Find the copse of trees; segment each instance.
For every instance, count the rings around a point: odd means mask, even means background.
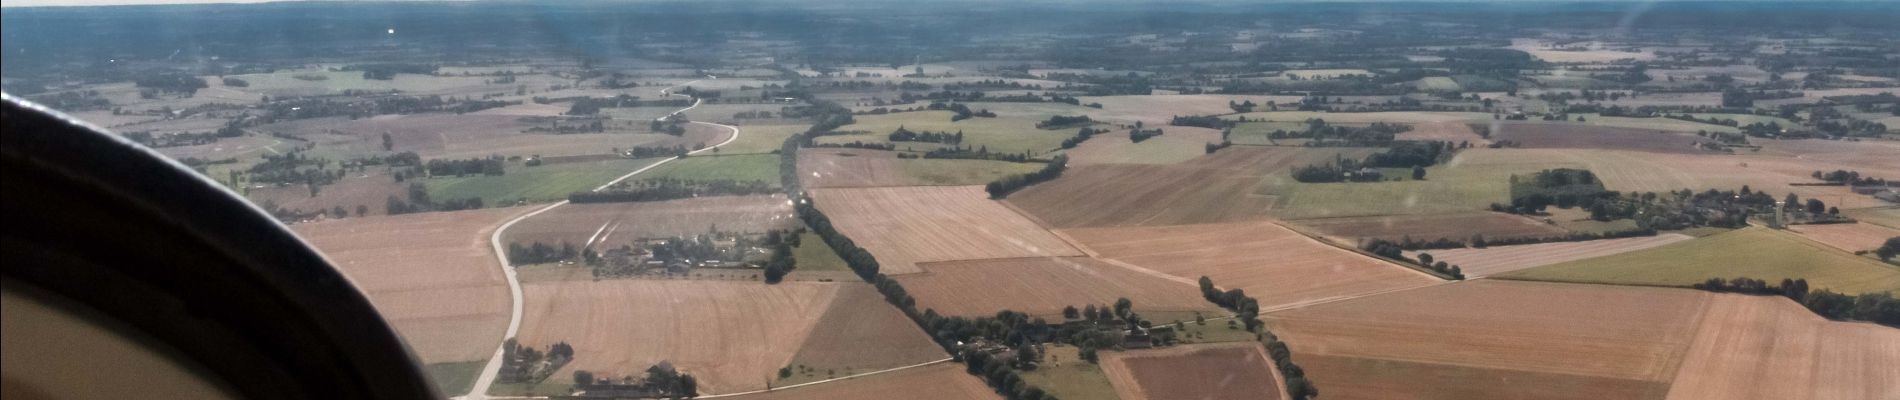
[[[1876,255],[1882,260],[1891,262],[1893,258],[1900,255],[1900,235],[1886,240],[1883,245],[1875,250]]]
[[[1399,261],[1419,267],[1443,278],[1454,280],[1462,280],[1466,279],[1460,266],[1450,264],[1441,260],[1433,260],[1429,254],[1421,253],[1419,259],[1413,259],[1403,254],[1404,249],[1399,243],[1377,238],[1361,242],[1360,249],[1378,256]]]
[[[458,177],[477,174],[488,176],[500,176],[505,174],[504,164],[505,160],[502,156],[493,156],[486,158],[474,158],[463,160],[449,160],[435,159],[427,161],[424,165],[425,170],[432,176],[454,176]]]
[[[1716,292],[1762,295],[1780,295],[1795,301],[1817,314],[1829,319],[1867,321],[1886,326],[1900,328],[1900,300],[1896,300],[1891,293],[1883,292],[1864,293],[1858,296],[1851,296],[1822,289],[1811,289],[1805,279],[1784,279],[1777,285],[1758,279],[1739,277],[1727,280],[1711,278],[1704,282],[1692,285],[1693,288]]]
[[[1131,130],[1129,134],[1130,140],[1135,143],[1139,143],[1148,139],[1162,135],[1163,133],[1161,128],[1143,129],[1138,127]]]
[[[570,243],[562,242],[558,248],[538,241],[528,245],[524,245],[518,242],[512,242],[508,245],[507,254],[510,265],[521,265],[550,263],[575,259],[580,256],[579,250]]]
[[[1066,149],[1070,149],[1074,148],[1083,142],[1089,139],[1096,134],[1101,132],[1091,127],[1084,127],[1079,129],[1076,135],[1066,139],[1061,144],[1061,148]]]
[[[1316,386],[1304,376],[1304,370],[1291,360],[1290,348],[1258,320],[1258,300],[1246,295],[1240,288],[1222,292],[1217,288],[1209,277],[1204,276],[1199,279],[1200,289],[1205,299],[1218,306],[1234,311],[1237,319],[1241,321],[1248,331],[1256,333],[1256,337],[1262,344],[1280,372],[1288,392],[1293,399],[1305,400],[1317,397],[1319,392]]]
[[[1059,177],[1066,168],[1067,155],[1058,155],[1038,171],[1026,174],[1008,176],[987,184],[985,188],[992,199],[1001,199],[1007,197],[1007,195],[1030,185],[1048,181]]]
[[[1094,122],[1088,115],[1071,116],[1055,115],[1044,121],[1037,122],[1035,126],[1040,129],[1059,129],[1080,126],[1092,125]]]
[[[888,140],[893,141],[921,142],[930,143],[937,143],[957,145],[962,143],[964,138],[963,132],[959,131],[955,133],[943,132],[919,132],[911,131],[901,126],[888,135]]]
[[[1214,129],[1225,129],[1233,126],[1235,122],[1222,119],[1216,116],[1173,116],[1169,124],[1175,126],[1183,126],[1198,127]]]

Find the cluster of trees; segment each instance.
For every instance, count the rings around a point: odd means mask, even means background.
[[[1213,129],[1225,129],[1233,126],[1235,122],[1222,119],[1216,116],[1173,116],[1169,124],[1173,126],[1182,126],[1199,127]]]
[[[506,255],[511,265],[523,265],[549,263],[575,259],[581,256],[579,250],[570,243],[562,242],[558,248],[539,241],[526,245],[516,242],[511,242],[508,246]]]
[[[1245,294],[1242,289],[1232,289],[1223,292],[1216,287],[1209,277],[1204,276],[1199,279],[1199,286],[1204,298],[1214,304],[1233,311],[1248,331],[1255,332],[1279,370],[1290,395],[1293,399],[1306,400],[1319,396],[1319,392],[1316,386],[1309,380],[1304,377],[1303,369],[1291,360],[1290,348],[1260,322],[1257,317],[1259,309],[1257,300]]]
[[[1893,257],[1900,256],[1900,237],[1893,237],[1884,241],[1883,245],[1875,250],[1875,254],[1883,261],[1892,261]]]
[[[684,145],[676,145],[671,147],[657,146],[641,146],[633,147],[621,153],[625,156],[632,158],[685,157],[689,151]]]
[[[591,371],[579,370],[573,371],[573,379],[576,387],[587,393],[604,398],[620,398],[621,394],[629,398],[659,398],[680,399],[699,397],[697,378],[690,374],[676,370],[669,362],[663,361],[648,368],[643,377],[628,376],[616,379],[609,377],[598,377]],[[586,399],[591,396],[581,396]]]
[[[1900,300],[1896,300],[1890,292],[1872,292],[1851,296],[1822,289],[1811,289],[1805,279],[1784,279],[1776,286],[1762,280],[1742,277],[1730,279],[1711,278],[1704,282],[1692,285],[1693,288],[1717,292],[1784,296],[1800,304],[1819,315],[1829,319],[1867,321],[1886,326],[1900,328]]]
[[[488,176],[500,176],[505,174],[504,164],[505,158],[498,155],[485,158],[472,158],[464,160],[451,160],[433,159],[426,162],[423,168],[432,176],[454,176],[459,177],[477,174]]]
[[[1129,137],[1132,142],[1138,143],[1154,137],[1162,135],[1163,131],[1159,128],[1147,129],[1137,127],[1130,130]]]
[[[986,109],[978,110],[973,111],[965,105],[961,103],[950,103],[946,105],[943,103],[932,103],[928,108],[932,110],[948,110],[955,113],[950,120],[953,122],[977,117],[988,118],[996,118],[996,114]]]
[[[1593,205],[1599,199],[1611,193],[1606,190],[1604,184],[1590,171],[1581,169],[1559,168],[1540,171],[1526,178],[1515,175],[1510,176],[1511,205],[1505,210],[1521,214],[1541,213],[1546,207],[1553,205],[1567,209],[1572,207]],[[1492,208],[1496,209],[1501,206],[1495,204]]]
[[[988,160],[1016,162],[1031,162],[1032,154],[1027,151],[1020,153],[1000,153],[988,152],[986,144],[973,150],[967,147],[953,148],[939,148],[923,153],[919,158],[932,159],[965,159]]]
[[[1455,150],[1453,143],[1442,141],[1393,141],[1387,150],[1367,156],[1361,164],[1368,167],[1404,168],[1411,167],[1415,168],[1435,165],[1442,160],[1450,157]]]
[[[1833,184],[1838,184],[1858,186],[1877,185],[1886,185],[1887,181],[1885,179],[1870,177],[1864,177],[1857,171],[1837,170],[1830,172],[1825,172],[1818,170],[1812,173],[1813,178]]]
[[[1219,143],[1207,143],[1205,146],[1205,154],[1212,154],[1221,149],[1229,147],[1234,143],[1228,140],[1223,140]],[[1420,178],[1422,178],[1421,174]]]
[[[808,147],[850,148],[854,148],[876,150],[895,151],[896,145],[892,143],[867,143],[860,141],[853,141],[845,143],[817,143]],[[896,156],[900,158],[917,158],[921,156],[914,156],[904,153],[900,153]]]
[[[518,344],[513,337],[505,341],[503,348],[503,363],[496,379],[503,383],[539,383],[574,359],[574,349],[566,342],[555,342],[544,352],[531,347]]]
[[[440,201],[433,200],[428,193],[426,185],[419,182],[411,182],[407,191],[409,200],[405,201],[393,195],[389,196],[386,200],[386,214],[391,215],[432,211],[452,211],[484,208],[484,204],[480,197],[472,197],[461,199],[451,199]]]
[[[1465,276],[1459,266],[1449,264],[1443,261],[1434,261],[1429,254],[1421,253],[1419,258],[1415,260],[1403,254],[1404,247],[1399,243],[1376,238],[1365,241],[1360,244],[1361,249],[1379,256],[1412,264],[1426,269],[1442,277],[1454,280],[1464,280]],[[1481,236],[1473,236],[1477,240],[1482,241]],[[1440,239],[1441,242],[1448,239]]]
[[[1259,106],[1250,100],[1245,101],[1240,103],[1236,103],[1230,100],[1229,105],[1232,110],[1237,113],[1246,113],[1251,112]]]
[[[1313,146],[1336,145],[1359,147],[1369,147],[1386,146],[1395,140],[1397,134],[1411,130],[1409,125],[1376,122],[1364,127],[1333,125],[1318,117],[1306,121],[1307,126],[1304,130],[1294,131],[1279,129],[1268,133],[1269,139],[1311,139],[1319,144],[1308,144]]]
[[[764,269],[764,278],[766,283],[773,284],[780,282],[785,275],[796,269],[796,260],[794,256],[793,247],[799,244],[796,234],[790,236],[789,241],[786,234],[778,230],[767,233],[765,244],[772,248],[772,254]]]
[[[938,143],[955,145],[962,144],[964,137],[963,131],[959,131],[955,133],[943,132],[913,132],[901,126],[888,135],[888,140],[893,141],[923,142],[930,143]]]
[[[437,71],[438,67],[434,65],[424,64],[390,63],[378,63],[374,64],[359,64],[346,67],[342,70],[349,71],[355,70],[362,71],[364,79],[381,80],[392,80],[397,74],[401,73],[431,75]]]
[[[664,118],[649,121],[649,130],[658,133],[663,133],[674,136],[682,136],[686,133],[684,125],[689,122],[683,115],[675,114]]]
[[[1074,148],[1083,142],[1089,139],[1096,134],[1102,132],[1090,127],[1082,127],[1074,136],[1065,139],[1061,144],[1061,148],[1066,149],[1070,149]]]
[[[1004,199],[1008,194],[1034,184],[1058,178],[1066,168],[1067,155],[1057,155],[1041,169],[1032,173],[1008,176],[988,183],[985,188],[992,199]]]
[[[1315,164],[1295,167],[1291,169],[1292,176],[1296,181],[1311,183],[1361,182],[1375,182],[1384,180],[1384,176],[1380,171],[1371,169],[1361,164],[1360,160],[1347,158],[1336,154],[1335,160],[1330,163]]]
[[[134,77],[133,81],[136,87],[153,90],[163,93],[175,93],[190,94],[199,89],[207,88],[208,84],[201,78],[187,74],[177,73],[155,73]]]
[[[1040,129],[1059,129],[1077,126],[1082,126],[1091,125],[1096,122],[1086,115],[1071,116],[1055,115],[1046,120],[1037,122],[1035,126]]]
[[[725,179],[709,180],[688,180],[668,178],[656,178],[629,183],[624,181],[607,190],[595,192],[585,191],[571,193],[568,197],[569,202],[578,203],[640,202],[714,196],[737,196],[774,193],[776,189],[764,181],[742,181]]]

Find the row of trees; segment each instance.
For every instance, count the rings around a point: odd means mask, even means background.
[[[1221,292],[1208,277],[1204,276],[1199,279],[1200,289],[1205,299],[1216,305],[1233,311],[1248,331],[1253,332],[1266,348],[1270,357],[1277,366],[1290,396],[1298,400],[1307,400],[1318,396],[1319,392],[1316,386],[1304,376],[1303,369],[1292,361],[1289,347],[1263,325],[1257,318],[1259,309],[1257,300],[1245,294],[1242,289],[1233,289]]]
[[[432,211],[454,211],[484,208],[484,203],[480,197],[471,197],[460,199],[434,200],[428,193],[427,186],[419,182],[411,182],[408,188],[407,193],[409,200],[405,201],[393,195],[389,196],[386,200],[386,214],[392,215]]]
[[[1760,295],[1780,295],[1791,299],[1819,315],[1830,319],[1868,321],[1887,326],[1900,328],[1900,300],[1896,300],[1890,292],[1872,292],[1851,296],[1822,289],[1811,289],[1806,279],[1784,279],[1777,285],[1758,279],[1739,277],[1727,280],[1711,278],[1704,282],[1692,285],[1693,288],[1717,292],[1738,293]]]
[[[1435,262],[1429,254],[1421,253],[1419,259],[1413,259],[1402,254],[1404,249],[1399,243],[1377,238],[1364,241],[1360,245],[1361,249],[1378,256],[1403,262],[1426,269],[1439,276],[1453,280],[1462,280],[1466,278],[1459,266],[1453,265],[1441,260]]]
[[[524,265],[549,263],[570,260],[580,257],[580,253],[577,247],[567,242],[561,242],[559,248],[538,241],[528,245],[524,245],[518,242],[511,242],[508,246],[506,255],[511,265]]]
[[[573,192],[568,197],[569,201],[575,203],[643,202],[714,196],[737,196],[772,193],[776,191],[768,183],[761,181],[715,180],[688,180],[668,178],[657,178],[628,183],[623,182],[608,190],[596,192],[590,191]]]
[[[1163,133],[1162,129],[1158,128],[1148,129],[1143,129],[1138,127],[1131,130],[1129,134],[1130,140],[1135,143],[1139,143],[1148,139],[1162,135]]]
[[[923,142],[930,143],[938,143],[955,145],[963,143],[964,134],[961,130],[955,133],[943,132],[930,132],[926,131],[920,132],[911,131],[901,126],[888,135],[888,140],[893,141]]]
[[[498,155],[485,158],[472,158],[464,160],[452,160],[434,159],[427,161],[424,165],[425,170],[432,176],[451,176],[461,177],[467,175],[501,176],[505,174],[504,162],[505,158]]]
[[[1015,191],[1031,185],[1055,179],[1066,169],[1067,155],[1057,155],[1041,169],[1032,173],[1008,176],[988,183],[985,188],[992,199],[1001,199]]]
[[[1044,121],[1037,122],[1035,126],[1040,129],[1058,129],[1079,126],[1091,125],[1095,123],[1089,116],[1085,115],[1071,116],[1055,115]]]
[[[1061,144],[1061,148],[1066,149],[1070,149],[1074,148],[1083,142],[1089,139],[1096,134],[1102,132],[1090,127],[1084,127],[1079,129],[1075,136],[1064,139]]]
[[[1175,126],[1182,126],[1199,127],[1213,129],[1225,129],[1233,126],[1234,122],[1222,119],[1216,116],[1173,116],[1169,124]]]

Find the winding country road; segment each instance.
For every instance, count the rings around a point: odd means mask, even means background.
[[[507,229],[518,222],[570,203],[564,200],[509,220],[498,227],[491,236],[491,246],[507,280],[512,301],[510,321],[504,335],[504,342],[517,336],[524,313],[524,301],[522,289],[515,269],[508,262],[502,238]],[[487,393],[497,377],[503,361],[504,349],[498,345],[494,353],[484,367],[468,394],[457,399],[480,400],[488,399]],[[677,156],[658,161],[623,175],[592,190],[597,192],[656,167],[681,158]],[[733,126],[707,122],[694,121],[690,123],[709,125],[727,129],[732,133],[725,141],[702,149],[689,152],[688,156],[712,150],[736,141],[740,134],[740,128]],[[697,82],[695,80],[661,90],[661,94],[671,96],[671,89]],[[691,105],[676,112],[683,112],[698,106],[702,100],[695,98]]]

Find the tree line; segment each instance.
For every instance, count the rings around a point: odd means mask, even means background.
[[[1202,276],[1198,283],[1204,298],[1215,305],[1234,311],[1247,330],[1256,333],[1256,338],[1262,342],[1279,371],[1289,394],[1293,399],[1304,400],[1319,396],[1318,388],[1305,377],[1303,369],[1291,360],[1290,349],[1257,318],[1259,309],[1257,300],[1245,294],[1244,290],[1236,288],[1221,292],[1208,276]]]
[[[942,132],[913,132],[901,126],[888,135],[888,140],[893,141],[921,142],[930,143],[938,143],[955,145],[962,144],[965,135],[960,130],[956,133]]]
[[[992,199],[1001,199],[1007,197],[1007,195],[1030,185],[1048,181],[1059,177],[1066,168],[1067,154],[1056,156],[1040,170],[1031,173],[1007,176],[987,184],[985,189]]]
[[[1061,149],[1071,149],[1095,135],[1102,132],[1090,127],[1084,127],[1079,129],[1075,136],[1064,139],[1061,145]]]
[[[1377,238],[1364,241],[1359,245],[1360,249],[1378,256],[1402,262],[1425,269],[1437,276],[1452,280],[1461,280],[1466,279],[1460,266],[1450,264],[1441,260],[1435,262],[1429,254],[1421,253],[1418,259],[1409,258],[1403,254],[1404,249],[1400,244],[1386,240]]]
[[[1811,289],[1805,279],[1783,279],[1778,286],[1759,279],[1739,277],[1726,280],[1712,277],[1703,283],[1692,284],[1692,288],[1721,293],[1737,293],[1759,295],[1778,295],[1786,297],[1807,308],[1811,311],[1828,319],[1868,321],[1891,327],[1900,328],[1900,300],[1896,300],[1890,292],[1872,292],[1851,296],[1822,289]]]
[[[653,178],[630,183],[622,183],[603,191],[581,191],[570,193],[568,197],[569,202],[580,203],[642,202],[713,196],[738,196],[773,193],[777,191],[764,181],[742,181],[726,179],[710,180],[688,180],[669,178]]]
[[[486,176],[500,176],[505,175],[504,158],[498,155],[484,158],[472,158],[464,160],[450,160],[436,159],[428,160],[424,165],[424,169],[432,176],[440,177],[445,176],[454,176],[459,177],[478,174]]]
[[[1089,116],[1085,115],[1071,116],[1055,115],[1044,121],[1038,121],[1034,126],[1039,129],[1060,129],[1070,127],[1091,125],[1095,123]]]

